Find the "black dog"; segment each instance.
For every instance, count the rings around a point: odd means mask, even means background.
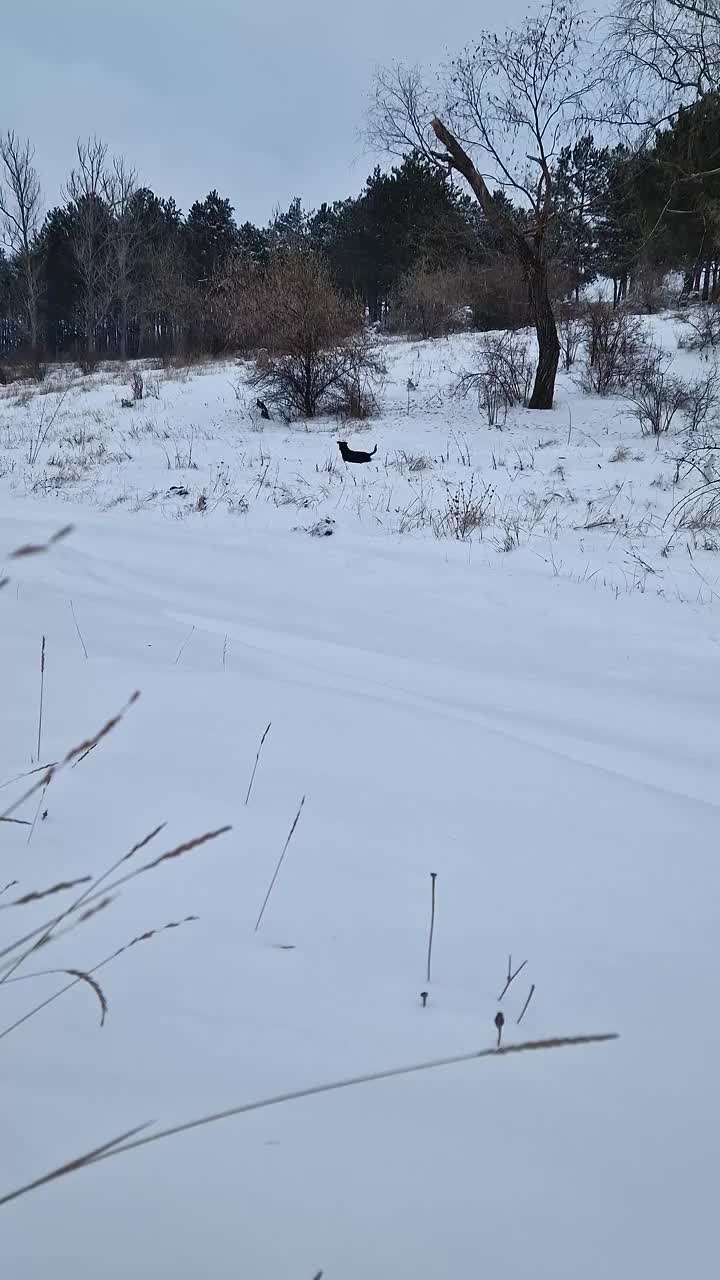
[[[369,463],[374,455],[377,451],[377,443],[371,452],[357,451],[350,448],[345,441],[337,441],[343,461],[347,463]]]
[[[266,404],[262,400],[258,398],[256,402],[256,405],[260,412],[262,419],[266,420],[270,420],[270,413]]]

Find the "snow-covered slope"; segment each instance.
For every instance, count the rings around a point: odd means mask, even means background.
[[[43,756],[51,761],[99,726],[138,688],[142,696],[117,729],[81,763],[53,780],[35,831],[3,824],[1,885],[16,878],[16,893],[102,870],[163,819],[155,851],[228,822],[233,832],[130,884],[108,910],[43,953],[40,966],[88,968],[139,932],[194,914],[200,919],[123,954],[100,975],[111,1007],[101,1030],[91,992],[80,986],[2,1040],[0,1193],[146,1119],[164,1124],[290,1089],[492,1045],[498,1006],[506,1013],[505,1040],[616,1031],[618,1042],[462,1065],[286,1104],[113,1159],[2,1208],[3,1261],[13,1280],[144,1276],[325,1277],[552,1276],[560,1280],[714,1275],[718,1032],[716,947],[720,754],[716,556],[679,539],[664,557],[676,441],[644,442],[618,403],[582,398],[566,380],[554,414],[516,414],[504,432],[489,431],[473,407],[447,398],[451,373],[464,359],[465,338],[423,347],[397,344],[382,417],[352,442],[378,441],[378,464],[350,474],[334,458],[336,426],[255,429],[228,382],[239,374],[229,367],[160,386],[160,400],[122,411],[119,386],[83,383],[69,392],[35,462],[28,462],[28,423],[37,425],[41,399],[3,403],[2,548],[39,540],[71,520],[75,532],[45,555],[8,563],[12,581],[0,595],[0,782],[29,767],[36,752],[39,648],[46,635]],[[430,520],[401,524],[414,492],[431,513],[476,470],[475,483],[497,485],[497,508],[470,543],[434,537]],[[3,987],[1,1030],[63,981],[52,977]],[[58,497],[40,495],[54,453],[86,451]],[[253,925],[302,796],[306,801],[259,931]],[[46,918],[30,907],[2,913],[0,941]],[[432,983],[425,974],[431,871],[438,875]],[[248,806],[244,800],[261,733],[271,721]],[[527,964],[499,1005],[509,957]],[[552,491],[564,495],[533,524],[526,512]],[[509,511],[519,522],[519,547],[502,552]],[[333,536],[312,538],[301,528],[329,516]],[[602,509],[625,523],[583,529]],[[197,469],[171,465],[190,441]],[[402,456],[426,455],[426,470],[412,472]],[[536,990],[520,1027],[514,1025],[533,982]],[[188,498],[164,497],[174,483],[189,488]]]

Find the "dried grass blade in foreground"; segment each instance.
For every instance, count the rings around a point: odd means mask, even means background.
[[[271,728],[271,722],[268,724],[261,737],[254,764],[251,774],[245,800],[245,805],[248,805],[253,785],[263,746]]]
[[[617,1033],[601,1033],[522,1042],[414,1064],[309,1087],[234,1107],[140,1137],[128,1136],[112,1141],[37,1179],[0,1197],[0,1207],[54,1179],[122,1153],[134,1150],[152,1143],[249,1112],[324,1093],[336,1091],[368,1083],[488,1058],[503,1057],[524,1052],[545,1050],[613,1041],[619,1038]]]
[[[9,982],[27,981],[47,976],[59,975],[72,977],[73,981],[63,988],[61,992],[57,992],[44,1003],[42,1007],[51,1002],[63,991],[67,990],[79,983],[85,983],[93,990],[99,1002],[101,1011],[100,1026],[104,1025],[108,1010],[108,1001],[100,985],[89,972],[73,968],[51,968],[53,969],[42,970],[8,979]]]
[[[165,823],[159,825],[133,846],[130,851],[122,856],[91,883],[89,887],[68,907],[44,927],[30,935],[37,939],[27,951],[11,961],[0,977],[0,983],[4,982],[32,953],[48,943],[52,939],[53,933],[59,924],[77,911],[83,905],[95,900],[99,896],[97,890],[119,866],[130,858],[138,851],[143,848],[164,829]],[[0,959],[30,939],[26,938],[15,942],[0,952]],[[103,891],[103,897],[109,893],[107,886]]]
[[[303,796],[293,822],[270,883],[256,922],[254,932],[258,931],[271,895],[276,882],[287,851],[297,826],[303,809],[306,797]]]
[[[87,1153],[70,1161],[17,1190],[8,1194],[0,1200],[0,1205],[8,1203],[26,1193],[86,1166],[94,1158],[99,1158],[102,1154],[106,1154],[118,1144],[131,1138],[144,1130],[149,1125],[145,1124],[129,1130],[97,1148],[91,1153]]]
[[[0,817],[5,818],[13,814],[22,804],[39,790],[48,786],[54,776],[79,756],[102,741],[122,720],[129,709],[136,703],[140,696],[139,691],[135,691],[121,710],[103,725],[101,729],[92,737],[85,740],[72,749],[57,763],[49,766],[45,774],[36,782],[18,799],[9,806]]]
[[[38,544],[27,544],[16,549],[10,553],[8,558],[12,560],[44,553],[48,551],[54,544],[66,537],[73,531],[73,525],[66,525],[49,538],[46,543]],[[5,575],[0,578],[0,589],[4,588],[10,581],[9,576]]]
[[[26,544],[16,549],[10,553],[8,558],[12,560],[45,553],[54,545],[68,536],[73,530],[73,525],[68,525],[63,527],[50,537],[45,543],[31,544]]]
[[[9,983],[27,981],[51,972],[59,972],[73,974],[72,981],[46,998],[0,1032],[0,1040],[5,1038],[40,1012],[69,991],[81,981],[90,982],[104,1007],[104,1012],[107,1012],[107,1004],[99,987],[95,987],[92,976],[112,961],[135,946],[148,940],[163,932],[176,929],[187,923],[197,921],[199,917],[192,914],[180,920],[171,922],[146,931],[142,934],[138,935],[103,959],[87,971],[71,970],[49,970],[14,976],[7,972],[2,981]]]
[[[92,880],[92,876],[86,875],[70,881],[61,881],[46,889],[28,892],[10,902],[0,905],[0,911],[38,901],[61,892],[67,891],[80,885],[88,883]]]

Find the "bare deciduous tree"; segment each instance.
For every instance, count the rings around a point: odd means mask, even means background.
[[[606,84],[613,86],[616,110],[621,121],[651,128],[672,116],[677,108],[716,90],[720,77],[720,0],[617,0],[609,19],[608,58]]]
[[[528,284],[530,309],[538,340],[538,361],[530,408],[551,409],[560,348],[548,283],[549,232],[555,216],[554,162],[562,146],[572,141],[581,103],[594,86],[584,59],[583,22],[573,0],[550,0],[540,13],[499,37],[487,31],[444,70],[437,93],[428,91],[418,70],[395,66],[377,75],[370,117],[370,137],[396,155],[414,148],[448,172],[457,171],[466,179],[491,226],[520,263]],[[491,193],[490,181],[523,205],[522,217],[514,214]]]
[[[154,340],[159,344],[164,355],[171,352],[182,354],[186,333],[195,303],[192,287],[187,277],[186,264],[180,247],[175,240],[170,240],[152,255],[149,265],[147,282],[144,298],[144,325],[153,331]]]
[[[113,280],[113,290],[118,308],[119,354],[124,361],[127,357],[127,343],[131,303],[135,289],[137,268],[141,258],[143,229],[137,202],[137,176],[135,171],[127,165],[122,157],[115,157],[110,168],[102,177],[103,194],[112,218],[109,240],[109,264]]]
[[[22,141],[14,132],[10,131],[0,138],[0,243],[12,254],[17,266],[21,303],[32,353],[37,355],[39,344],[39,306],[41,294],[41,259],[37,241],[41,211],[41,190],[38,175],[33,163],[34,153],[29,141]]]
[[[101,326],[107,317],[112,299],[112,255],[110,217],[105,197],[107,175],[106,171],[107,145],[94,136],[85,142],[77,141],[77,167],[72,170],[67,187],[67,197],[73,204],[74,225],[71,237],[72,251],[81,286],[78,311],[88,353],[95,356]]]

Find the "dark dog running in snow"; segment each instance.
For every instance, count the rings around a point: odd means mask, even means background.
[[[343,461],[347,463],[369,463],[374,455],[377,451],[377,443],[371,452],[359,451],[351,449],[345,441],[337,441]]]

